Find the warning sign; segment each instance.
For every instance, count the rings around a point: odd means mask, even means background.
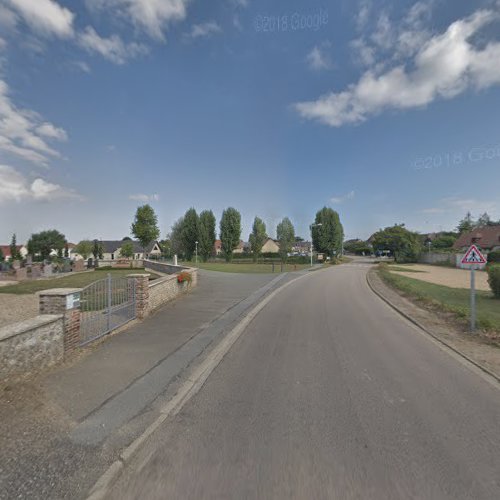
[[[472,245],[468,250],[462,260],[462,264],[485,264],[486,260],[483,255],[475,245]]]

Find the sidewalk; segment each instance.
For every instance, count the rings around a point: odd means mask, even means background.
[[[290,279],[291,275],[234,274],[199,271],[199,286],[186,296],[165,306],[154,315],[122,332],[108,338],[101,344],[90,348],[77,359],[53,370],[36,381],[16,386],[0,395],[0,498],[26,497],[33,498],[83,498],[103,469],[113,461],[119,448],[130,441],[152,417],[151,405],[213,341],[231,328],[249,308],[262,299],[269,291]]]

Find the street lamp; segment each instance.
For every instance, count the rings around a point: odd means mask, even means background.
[[[196,265],[198,262],[198,241],[195,241],[196,247],[195,251],[196,259]]]
[[[313,240],[312,231],[314,227],[320,227],[324,224],[320,223],[316,223],[318,224],[311,224],[310,227],[311,236],[310,253],[310,258],[311,268],[313,265]]]

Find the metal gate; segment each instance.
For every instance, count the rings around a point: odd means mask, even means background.
[[[84,345],[97,339],[135,318],[135,280],[129,277],[112,278],[109,273],[106,278],[95,282],[89,285],[82,290],[80,297],[81,316],[80,323],[80,345]]]

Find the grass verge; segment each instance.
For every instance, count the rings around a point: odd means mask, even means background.
[[[441,311],[454,313],[458,319],[466,320],[470,318],[470,289],[458,289],[430,283],[415,279],[391,273],[392,268],[381,264],[377,272],[386,284],[400,291],[421,304]],[[478,327],[484,330],[500,333],[500,300],[494,298],[492,293],[483,291],[477,291],[477,321]]]
[[[82,288],[98,280],[106,278],[108,273],[114,278],[124,277],[130,274],[143,274],[147,272],[142,269],[112,269],[114,270],[85,272],[72,274],[61,278],[56,278],[31,281],[25,281],[15,285],[0,287],[0,293],[19,294],[32,294],[43,290],[55,288]],[[155,279],[159,276],[148,271],[147,273],[151,275],[150,279]]]

